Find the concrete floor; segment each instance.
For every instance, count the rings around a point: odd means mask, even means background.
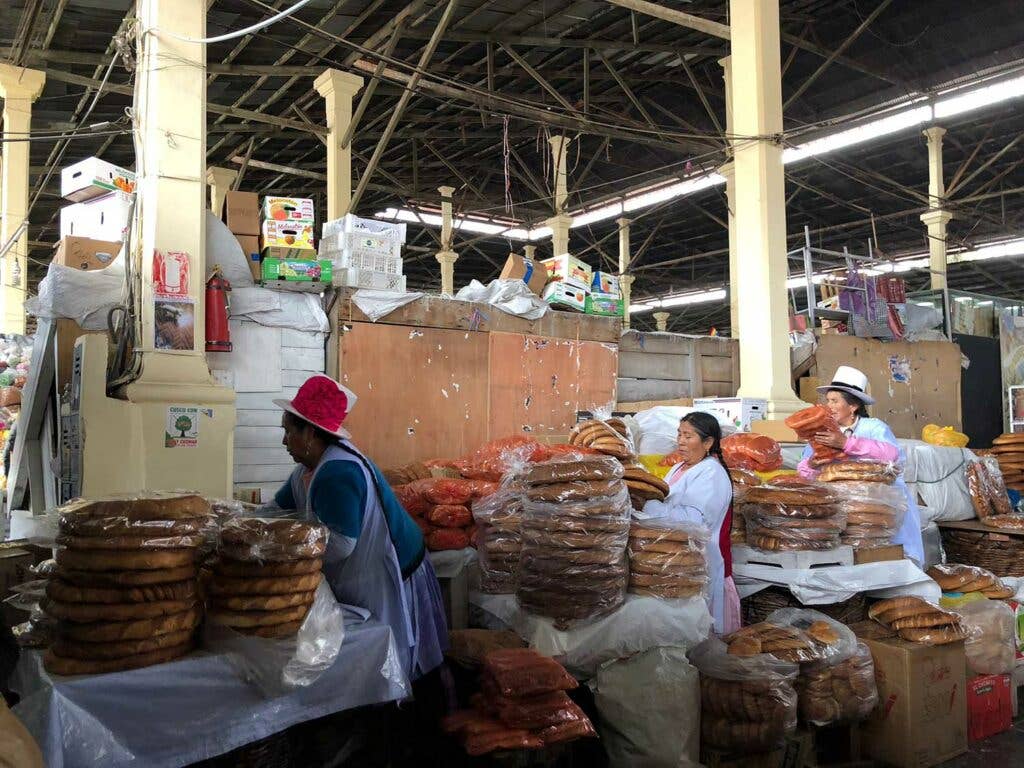
[[[1019,719],[1009,731],[970,746],[967,753],[955,759],[941,764],[938,768],[1010,768],[1014,766],[1024,766],[1024,719]]]

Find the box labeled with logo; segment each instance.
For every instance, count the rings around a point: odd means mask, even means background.
[[[548,283],[542,294],[542,299],[554,306],[561,306],[581,311],[585,311],[587,293],[584,289],[560,282]]]
[[[523,280],[534,294],[541,295],[548,280],[548,271],[542,263],[529,259],[514,253],[510,253],[499,276],[500,280]]]
[[[314,205],[312,199],[285,197],[276,197],[268,196],[264,198],[261,214],[264,221],[296,221],[313,222],[315,215]]]
[[[135,193],[136,177],[133,172],[95,157],[90,157],[61,170],[61,196],[77,203],[103,196],[113,192]]]
[[[564,254],[541,261],[548,273],[548,279],[552,282],[561,282],[581,290],[585,293],[590,291],[593,275],[591,267],[580,260],[568,254]]]

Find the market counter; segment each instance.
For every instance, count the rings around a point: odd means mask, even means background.
[[[256,687],[244,682],[226,654],[195,653],[175,662],[108,675],[53,678],[43,669],[41,651],[24,652],[11,685],[23,698],[13,710],[39,744],[48,768],[70,768],[88,765],[175,768],[217,756],[300,723],[341,711],[398,700],[410,695],[409,683],[401,669],[390,627],[373,621],[346,623],[344,643],[334,665],[313,684],[276,698],[264,698]]]

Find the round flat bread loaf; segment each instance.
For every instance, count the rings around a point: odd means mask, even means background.
[[[574,549],[540,546],[533,546],[523,552],[523,557],[531,556],[532,558],[559,560],[565,563],[578,564],[598,564],[613,565],[624,561],[624,553],[617,549]]]
[[[217,610],[234,611],[273,611],[282,610],[299,606],[308,606],[312,604],[315,593],[315,589],[309,592],[274,595],[252,596],[218,596],[213,598],[212,604]]]
[[[630,575],[630,584],[634,586],[651,587],[702,586],[704,582],[704,579],[686,577],[674,575],[664,575],[642,574],[634,573]]]
[[[143,492],[135,494],[115,495],[96,500],[76,500],[62,506],[58,511],[63,515],[71,515],[96,518],[124,518],[130,520],[169,520],[190,519],[210,516],[212,512],[210,505],[203,497],[197,494],[165,492]]]
[[[194,607],[180,613],[166,616],[122,622],[101,622],[88,624],[64,623],[58,628],[58,636],[68,639],[94,643],[143,639],[172,632],[192,629],[199,623],[200,611]]]
[[[631,552],[649,553],[674,554],[693,551],[692,545],[688,542],[678,541],[642,538],[631,536],[628,540],[628,547]]]
[[[252,627],[273,625],[303,620],[308,610],[308,606],[302,605],[280,610],[260,611],[229,611],[216,609],[208,612],[208,619],[213,623],[225,626],[236,627]]]
[[[629,571],[625,562],[621,560],[615,564],[598,564],[572,563],[556,557],[539,558],[531,556],[527,556],[522,559],[519,566],[523,573],[542,574],[551,577],[580,578],[584,579],[592,577],[597,578],[607,577],[624,578]]]
[[[213,570],[217,575],[235,578],[255,577],[260,578],[275,577],[296,576],[319,573],[322,569],[322,559],[317,558],[294,560],[289,562],[269,563],[260,564],[221,557],[214,563]]]
[[[673,576],[702,577],[706,576],[706,568],[702,561],[700,565],[650,565],[645,563],[632,561],[630,564],[630,574],[643,574]]]
[[[646,500],[662,500],[667,496],[667,492],[663,491],[661,487],[645,480],[640,480],[628,477],[626,477],[625,482],[630,494]]]
[[[58,546],[56,558],[59,567],[76,570],[101,571],[159,570],[193,565],[196,555],[195,549],[167,549],[146,551],[132,550],[101,549],[81,550]]]
[[[686,584],[669,587],[646,587],[638,585],[630,585],[628,589],[629,593],[640,596],[653,597],[665,599],[682,599],[692,597],[700,594],[702,590],[702,586]]]
[[[623,475],[621,463],[612,458],[595,456],[573,461],[556,461],[534,464],[522,475],[523,481],[528,485],[536,485],[571,482],[573,481],[608,480],[620,479]]]
[[[163,601],[124,603],[69,603],[52,599],[47,601],[45,608],[46,613],[56,618],[71,622],[86,624],[95,622],[112,621],[116,622],[150,618],[178,614],[189,609],[194,605],[194,601]]]
[[[183,536],[199,533],[212,523],[213,517],[184,518],[173,520],[135,520],[125,517],[93,517],[66,513],[60,516],[59,528],[62,533],[78,536],[100,537],[105,536],[135,536],[154,537]]]
[[[998,445],[1015,444],[1024,444],[1024,433],[1005,433],[995,438],[992,442],[994,446]]]
[[[693,566],[706,564],[703,552],[694,548],[685,548],[675,552],[669,553],[649,551],[634,551],[630,549],[629,554],[630,562],[648,564],[654,566]]]
[[[289,622],[280,624],[254,627],[235,627],[235,631],[248,635],[271,639],[277,639],[289,637],[296,635],[301,627],[303,622],[301,619],[297,621]]]
[[[181,549],[198,547],[204,539],[198,535],[186,535],[182,536],[168,535],[117,535],[81,536],[61,533],[56,540],[57,545],[77,550],[140,550],[163,549]]]
[[[195,579],[197,575],[197,568],[195,564],[177,567],[152,570],[100,571],[88,571],[69,569],[58,564],[55,574],[68,583],[76,586],[87,587],[119,588],[173,583]]]
[[[321,579],[321,573],[316,573],[293,576],[258,578],[230,578],[217,576],[211,580],[209,587],[211,595],[245,596],[257,595],[271,595],[309,592],[316,589]]]
[[[322,557],[326,547],[326,542],[311,544],[287,545],[280,545],[271,543],[257,544],[230,544],[222,542],[218,548],[218,553],[221,557],[239,561],[259,564],[266,563],[285,563],[297,560],[305,560]]]
[[[834,505],[838,500],[838,496],[823,485],[802,488],[774,487],[767,485],[762,485],[746,489],[745,500],[751,503],[768,504],[780,504],[794,507],[828,505]]]
[[[589,517],[585,518],[570,518],[559,516],[554,516],[549,518],[531,518],[524,521],[521,530],[539,532],[571,532],[587,534],[612,533],[621,535],[627,533],[629,529],[628,522],[620,518]]]
[[[324,526],[287,519],[237,518],[225,524],[221,531],[221,541],[228,544],[247,545],[286,545],[291,546],[325,544],[327,539],[327,530]]]
[[[663,497],[668,495],[670,487],[664,480],[649,472],[641,466],[626,468],[624,475],[624,479],[638,481],[653,487],[661,492]]]
[[[601,548],[606,549],[617,548],[622,549],[626,542],[626,533],[624,529],[621,533],[597,533],[551,532],[536,531],[524,528],[522,532],[523,542],[529,546],[543,546],[553,548],[582,549],[593,548]]]
[[[613,496],[620,491],[622,486],[620,480],[592,480],[590,481],[578,481],[531,486],[526,490],[526,495],[529,500],[537,502],[546,502],[581,501]]]
[[[118,588],[90,587],[78,586],[58,578],[52,578],[47,585],[47,596],[54,600],[69,603],[104,603],[119,604],[143,602],[192,600],[196,593],[196,583],[194,579],[155,585]]]
[[[664,527],[645,525],[634,522],[630,525],[630,538],[646,539],[657,541],[672,541],[684,543],[688,543],[691,537],[689,532],[680,528]]]
[[[118,659],[181,645],[190,641],[193,634],[192,630],[183,630],[138,640],[130,640],[115,642],[87,643],[58,637],[51,647],[55,655],[68,659],[99,660]]]
[[[55,654],[52,649],[47,651],[43,661],[45,669],[51,674],[65,676],[89,674],[102,674],[146,667],[168,662],[186,655],[192,650],[194,644],[190,641],[179,645],[116,659],[105,660],[64,658]]]

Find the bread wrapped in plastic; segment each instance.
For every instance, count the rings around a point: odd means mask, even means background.
[[[1016,622],[1013,610],[1004,602],[997,600],[980,600],[966,603],[958,609],[963,627],[967,634],[965,649],[968,666],[975,674],[1013,674],[1016,662]]]
[[[800,439],[809,442],[813,450],[809,462],[812,467],[820,467],[832,462],[844,459],[845,455],[839,450],[814,441],[814,435],[819,432],[838,432],[839,428],[837,423],[829,410],[821,405],[817,405],[798,411],[785,419],[785,424],[796,432]]]
[[[904,641],[933,645],[944,644],[966,639],[967,634],[962,625],[958,613],[946,610],[922,598],[914,596],[902,596],[878,601],[869,608],[869,617],[896,631]]]
[[[228,521],[220,530],[219,554],[232,560],[250,562],[277,562],[316,558],[321,557],[326,549],[329,532],[326,526],[282,518],[269,519],[257,518],[241,518]]]
[[[868,460],[845,460],[830,463],[822,468],[817,478],[819,482],[866,482],[886,484],[892,484],[898,477],[901,470],[898,464],[887,462],[880,462]]]
[[[769,436],[750,433],[736,433],[722,439],[721,446],[726,465],[732,469],[740,469],[756,471],[769,472],[780,469],[783,465],[783,461],[780,444]]]
[[[902,488],[877,482],[853,481],[838,481],[830,483],[840,491],[842,498],[839,507],[845,512],[847,523],[842,540],[844,544],[849,544],[856,549],[866,549],[889,545],[901,527],[908,508],[907,497]]]
[[[710,531],[702,525],[664,518],[633,520],[630,526],[627,552],[629,557],[629,593],[668,599],[684,598],[706,594],[707,586],[706,546],[710,538]]]
[[[748,487],[743,500],[748,503],[777,504],[784,504],[792,507],[833,506],[840,500],[839,494],[828,484],[821,483],[794,475],[779,475],[754,486]]]
[[[559,457],[544,462],[528,465],[517,474],[517,480],[528,486],[538,486],[585,481],[608,481],[621,479],[625,473],[622,463],[613,457],[601,455],[596,455],[583,458],[569,456]]]
[[[943,592],[961,593],[980,592],[1003,585],[1001,581],[994,573],[981,567],[954,563],[932,565],[927,571],[928,576],[938,583]]]
[[[857,642],[853,653],[838,663],[821,662],[802,666],[796,685],[799,699],[800,720],[814,725],[823,726],[837,723],[854,722],[866,719],[878,702],[878,695],[871,652],[865,643]]]
[[[845,528],[845,516],[841,513],[825,518],[802,518],[778,516],[749,511],[752,505],[745,505],[746,525],[746,539],[749,546],[766,551],[821,551],[833,549],[840,545],[840,538]]]
[[[555,660],[545,656],[530,648],[508,648],[493,651],[485,656],[482,673],[482,681],[485,693],[491,692],[497,695],[514,698],[527,697],[575,689],[578,685],[577,681]]]
[[[622,460],[636,459],[636,451],[629,431],[622,419],[613,417],[605,420],[597,419],[591,419],[578,423],[571,431],[569,437],[570,444],[585,447]]]

